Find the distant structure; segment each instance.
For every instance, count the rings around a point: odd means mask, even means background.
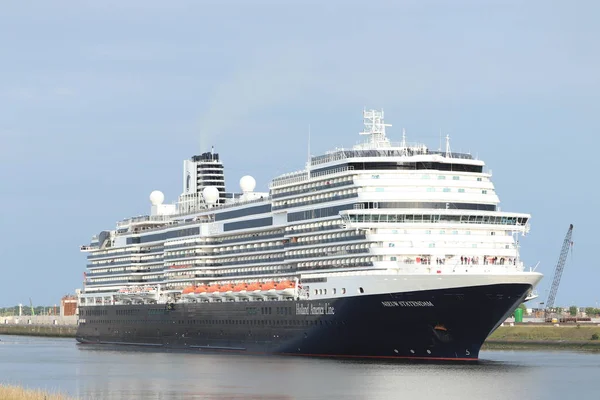
[[[77,297],[72,295],[69,295],[62,297],[61,301],[60,312],[60,316],[72,316],[76,315],[77,309]]]
[[[565,236],[561,250],[560,256],[555,269],[554,277],[550,293],[548,298],[546,302],[546,308],[549,309],[554,308],[554,305],[559,285],[566,261],[567,255],[573,244],[572,240],[573,224],[570,224],[569,228]]]

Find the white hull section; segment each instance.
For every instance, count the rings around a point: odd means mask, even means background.
[[[535,272],[508,272],[503,274],[477,273],[473,272],[465,273],[437,274],[415,274],[395,273],[389,271],[380,271],[376,274],[371,271],[358,275],[321,275],[317,277],[328,279],[326,282],[308,283],[303,285],[304,289],[308,288],[308,298],[312,300],[324,299],[335,299],[353,296],[411,292],[466,287],[472,287],[505,284],[528,284],[535,287],[542,278],[542,274]],[[316,278],[318,275],[310,275],[310,278]],[[309,276],[303,276],[304,280]]]

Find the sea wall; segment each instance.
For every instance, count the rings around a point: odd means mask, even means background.
[[[0,317],[0,334],[15,335],[45,336],[58,337],[74,337],[77,327],[77,316],[10,316],[8,317]]]

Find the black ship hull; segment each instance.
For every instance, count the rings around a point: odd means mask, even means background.
[[[480,348],[488,335],[522,303],[531,288],[530,284],[500,284],[496,285],[443,289],[411,292],[352,296],[321,301],[310,300],[278,301],[225,301],[221,302],[129,305],[116,305],[80,307],[80,322],[76,337],[80,343],[131,345],[185,349],[203,352],[222,351],[316,356],[456,360],[477,360]]]

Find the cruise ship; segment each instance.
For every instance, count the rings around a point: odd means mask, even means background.
[[[404,130],[400,143],[393,143],[387,138],[383,111],[363,110],[364,143],[309,157],[303,170],[275,177],[265,192],[257,192],[254,177],[241,176],[238,191],[226,192],[224,168],[220,156],[212,150],[183,162],[183,190],[177,201],[166,205],[162,191],[150,193],[151,214],[121,220],[113,230],[101,231],[80,249],[87,254],[87,268],[78,297],[79,322],[76,337],[80,343],[186,349],[197,352],[228,352],[314,356],[477,361],[482,343],[521,303],[534,296],[533,290],[543,276],[524,264],[519,255],[519,238],[530,230],[530,214],[500,211],[499,198],[484,162],[471,155],[451,151],[449,137],[444,148],[435,151],[422,144],[408,144]]]

